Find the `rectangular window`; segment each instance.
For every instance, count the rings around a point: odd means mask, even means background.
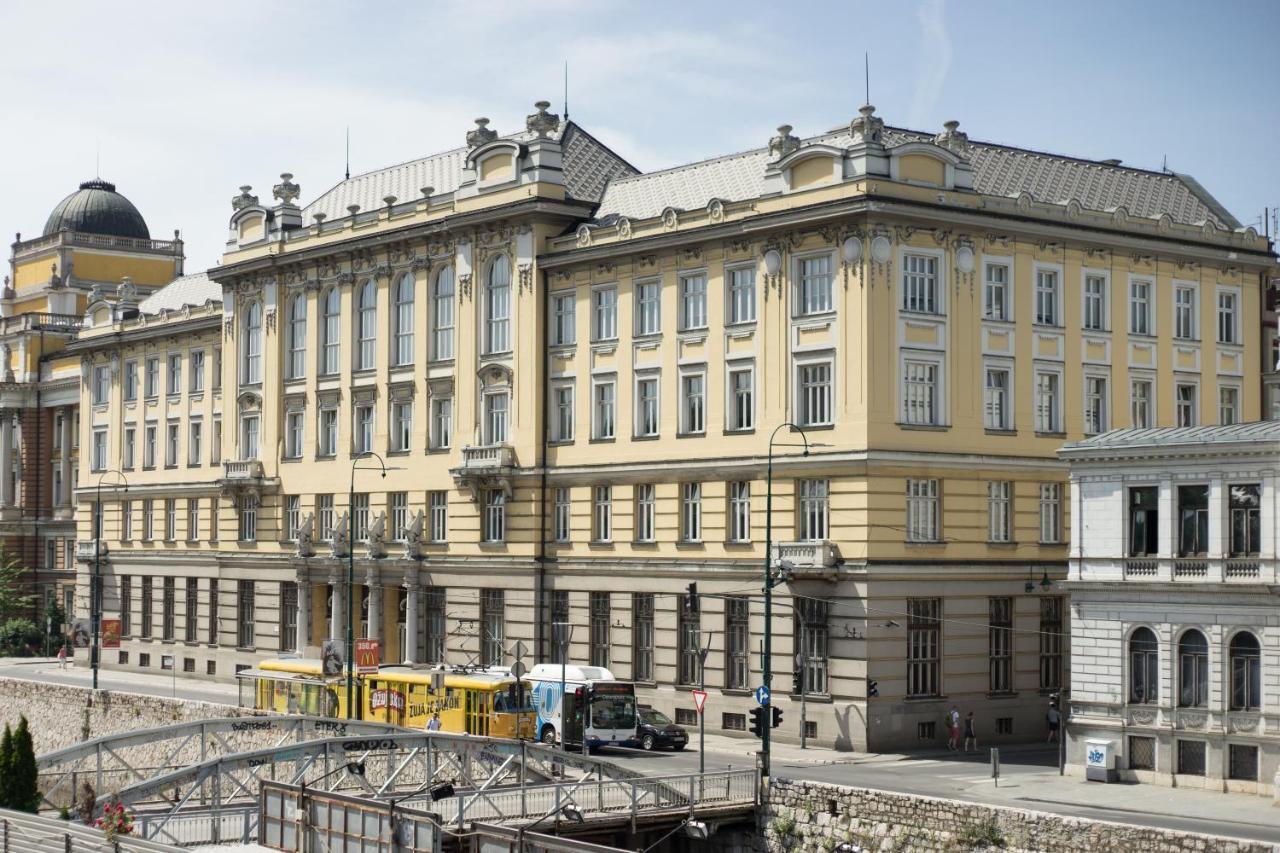
[[[153,578],[149,576],[143,576],[141,583],[141,631],[140,636],[145,639],[151,638],[153,629]]]
[[[554,540],[558,543],[567,543],[571,541],[571,490],[566,487],[557,487],[554,492],[554,506],[553,510]]]
[[[121,623],[121,635],[127,637],[132,635],[132,576],[124,575],[119,577],[118,597],[119,596],[118,612]]]
[[[938,423],[938,396],[937,379],[938,367],[934,362],[904,361],[904,407],[903,418],[905,423],[919,425],[934,425]]]
[[[1011,428],[1009,390],[1010,392],[1010,370],[1003,368],[986,368],[985,375],[984,417],[986,429],[1007,430]]]
[[[405,275],[394,289],[394,339],[393,366],[405,366],[412,365],[414,360],[414,337],[415,281],[411,275]]]
[[[1259,777],[1259,750],[1256,745],[1242,744],[1228,744],[1228,778],[1234,780],[1250,781],[1257,782]]]
[[[424,590],[425,620],[425,639],[426,643],[425,660],[431,663],[444,663],[446,658],[447,629],[446,590],[442,588],[429,587]]]
[[[199,537],[200,520],[199,515],[199,498],[187,498],[187,517],[186,521],[187,531],[187,542],[193,542],[198,541]]]
[[[505,522],[506,494],[502,489],[490,489],[485,492],[483,508],[482,541],[488,543],[501,543],[505,540],[506,526]]]
[[[133,502],[129,500],[125,500],[120,502],[121,522],[121,539],[124,541],[130,541],[133,537],[133,525],[132,506]]]
[[[1234,387],[1224,386],[1219,388],[1219,424],[1224,425],[1232,425],[1238,422],[1239,402],[1239,390]]]
[[[452,415],[452,398],[445,397],[443,398],[432,398],[431,405],[430,441],[432,449],[444,449],[451,446]]]
[[[615,436],[616,406],[616,380],[611,378],[606,380],[593,380],[592,434],[594,439],[601,440],[612,440]]]
[[[388,499],[389,509],[390,535],[393,541],[401,542],[405,541],[409,518],[408,496],[407,492],[391,492]]]
[[[729,308],[728,315],[730,324],[736,324],[752,322],[756,320],[755,267],[741,267],[727,270]]]
[[[1153,382],[1145,379],[1134,379],[1131,383],[1131,407],[1132,427],[1137,428],[1150,428],[1153,424],[1152,416],[1153,406]]]
[[[679,276],[681,306],[679,327],[681,331],[705,328],[707,324],[707,280],[705,274]]]
[[[149,498],[143,500],[142,510],[143,522],[143,541],[151,541],[154,537],[154,506],[153,499]]]
[[[701,639],[700,617],[690,596],[683,594],[677,596],[678,614],[678,638],[677,683],[683,685],[695,685],[699,684]]]
[[[814,542],[829,539],[829,481],[825,479],[803,479],[797,481],[798,503],[798,537],[799,541]]]
[[[610,594],[606,592],[591,592],[589,600],[589,659],[592,666],[608,668],[611,660],[610,621]]]
[[[106,428],[95,428],[93,434],[92,471],[105,471],[107,466],[107,432]]]
[[[729,517],[729,541],[735,543],[745,543],[751,541],[751,518],[750,481],[735,481],[729,483],[728,511]]]
[[[1218,343],[1235,344],[1239,342],[1238,333],[1237,313],[1238,295],[1234,292],[1225,292],[1218,293]]]
[[[833,280],[832,257],[827,254],[800,259],[799,264],[799,303],[802,315],[809,315],[833,311],[832,288]]]
[[[1148,280],[1132,280],[1130,284],[1130,333],[1144,336],[1152,334],[1151,316],[1153,283]]]
[[[168,356],[168,382],[167,393],[171,396],[176,396],[181,394],[182,388],[182,358],[181,354],[172,354]]]
[[[1104,432],[1108,429],[1108,421],[1107,378],[1098,376],[1085,376],[1084,433],[1089,434],[1096,434]]]
[[[239,512],[238,535],[239,540],[245,542],[256,542],[256,523],[258,507],[258,499],[256,495],[246,494],[240,497],[238,505]]]
[[[632,593],[632,651],[633,667],[632,676],[635,681],[650,682],[654,680],[654,593]]]
[[[317,494],[316,499],[316,511],[317,537],[323,541],[330,541],[332,538],[336,520],[333,494]]]
[[[366,541],[368,537],[370,518],[370,497],[368,493],[353,493],[351,497],[352,503],[350,509],[350,528],[352,541]]]
[[[1205,776],[1206,760],[1206,745],[1205,741],[1177,739],[1177,773],[1182,775]]]
[[[1059,301],[1059,290],[1058,275],[1056,271],[1040,269],[1036,271],[1035,306],[1035,323],[1040,325],[1059,326],[1060,322],[1058,305]]]
[[[237,647],[246,649],[254,647],[255,642],[255,582],[251,580],[239,580],[238,584],[237,597]]]
[[[1192,287],[1179,286],[1174,289],[1175,305],[1175,321],[1174,336],[1183,339],[1195,339],[1197,330],[1195,305],[1196,301],[1196,290]]]
[[[1156,766],[1155,755],[1155,738],[1147,736],[1128,736],[1128,768],[1134,770],[1154,770]]]
[[[158,396],[159,390],[159,382],[160,362],[158,356],[148,356],[145,361],[145,375],[144,379],[145,383],[144,391],[146,398],[153,398]]]
[[[198,629],[199,595],[198,591],[199,579],[195,577],[188,577],[185,585],[184,628],[184,641],[188,643],[194,643],[198,641]]]
[[[681,381],[681,434],[699,434],[705,432],[705,373],[682,374]]]
[[[940,540],[939,521],[939,481],[935,479],[907,479],[907,542],[936,542]]]
[[[212,424],[212,434],[210,451],[210,458],[211,464],[218,464],[221,460],[222,456],[221,452],[222,448],[222,423],[220,417],[214,417]]]
[[[162,585],[162,639],[169,641],[176,639],[176,620],[175,616],[176,602],[175,577],[164,577]]]
[[[574,437],[574,388],[572,384],[555,384],[552,389],[551,412],[551,433],[550,440],[558,442],[571,442]]]
[[[202,445],[203,429],[202,421],[193,419],[189,422],[188,465],[193,466],[201,465],[203,444]]]
[[[1179,427],[1191,427],[1198,425],[1197,402],[1197,386],[1190,383],[1178,383],[1175,387],[1175,425]]]
[[[990,263],[985,265],[984,284],[984,315],[986,319],[1002,321],[1008,320],[1010,316],[1008,301],[1009,283],[1009,267],[1005,264]]]
[[[903,310],[917,312],[935,314],[940,313],[938,285],[938,266],[937,257],[908,254],[904,256],[903,287]]]
[[[493,445],[505,443],[508,438],[508,428],[509,396],[505,391],[500,393],[489,393],[484,396],[484,435],[486,444]]]
[[[359,456],[373,451],[374,435],[374,405],[360,405],[355,407],[355,422],[354,426],[355,442],[355,451]]]
[[[738,366],[728,369],[728,386],[729,392],[727,429],[731,431],[741,431],[754,429],[754,366]]]
[[[260,418],[256,415],[250,416],[246,415],[241,418],[240,445],[240,458],[245,460],[258,458],[259,450]]]
[[[110,380],[110,369],[108,365],[94,366],[93,373],[93,405],[105,405],[109,402]]]
[[[1049,372],[1037,372],[1035,405],[1036,409],[1036,431],[1044,433],[1062,433],[1060,391],[1060,374]]]
[[[655,541],[656,486],[652,484],[636,484],[635,489],[635,542],[649,543]]]
[[[650,280],[636,283],[636,335],[640,336],[660,333],[661,329],[660,307],[661,291],[661,282],[657,280]]]
[[[430,541],[438,543],[447,541],[448,521],[448,493],[442,490],[429,492],[430,526],[429,537]]]
[[[989,599],[988,635],[989,639],[989,692],[1001,693],[1012,691],[1013,649],[1013,599],[1009,597],[994,597]]]
[[[483,589],[481,601],[481,666],[498,666],[503,664],[505,641],[505,604],[504,589]]]
[[[988,499],[988,541],[993,542],[1011,542],[1011,503],[1012,483],[1005,481],[993,481],[987,483]]]
[[[608,341],[617,339],[617,290],[616,286],[594,289],[592,293],[593,311],[593,341]]]
[[[126,427],[123,432],[122,465],[125,470],[130,470],[134,468],[136,461],[136,427]]]
[[[829,425],[833,422],[832,391],[832,365],[829,361],[809,364],[798,365],[799,421],[800,426],[816,426]]]
[[[172,421],[166,424],[165,467],[176,467],[179,453],[180,437],[179,433],[180,429],[180,424],[176,421]]]
[[[1045,596],[1040,599],[1039,646],[1040,675],[1039,686],[1041,690],[1060,690],[1063,686],[1062,676],[1063,652],[1065,645],[1063,596]]]
[[[212,381],[212,388],[216,391],[220,390],[222,386],[222,372],[223,368],[222,349],[220,346],[215,346],[213,350]]]
[[[1202,556],[1208,553],[1208,486],[1178,486],[1177,491],[1179,522],[1179,556]]]
[[[304,434],[303,419],[305,414],[301,411],[288,411],[285,417],[285,458],[295,459],[301,458],[303,445]]]
[[[1045,483],[1040,485],[1040,542],[1044,544],[1057,544],[1062,542],[1062,483]]]
[[[1102,331],[1106,329],[1106,278],[1098,275],[1086,275],[1084,282],[1084,299],[1082,325],[1087,330]]]
[[[701,483],[684,483],[681,487],[681,541],[692,543],[700,542],[702,533]]]
[[[811,598],[797,598],[796,605],[795,643],[798,650],[802,692],[808,695],[827,695],[829,688],[828,645],[829,637],[828,616],[829,604],[826,600]]]
[[[940,692],[940,674],[941,598],[916,598],[907,600],[908,618],[907,680],[906,691],[908,697],[938,696]]]
[[[659,396],[659,378],[655,376],[645,376],[636,378],[636,421],[635,425],[637,437],[645,437],[658,436],[660,427]]]
[[[138,364],[136,360],[128,360],[124,364],[123,398],[125,402],[132,402],[136,400],[138,389]]]
[[[510,302],[511,290],[509,265],[502,256],[491,266],[485,296],[485,354],[505,352],[510,349]]]
[[[612,490],[610,486],[594,486],[593,495],[593,541],[603,543],[612,541]]]
[[[219,584],[217,578],[211,578],[209,582],[209,610],[208,633],[208,644],[217,646],[219,640],[219,615],[220,611],[219,590]]]
[[[300,495],[289,495],[284,497],[284,537],[286,541],[297,541],[302,519],[301,500]]]
[[[576,301],[575,294],[571,291],[566,293],[556,294],[551,295],[551,313],[550,346],[565,346],[574,344],[576,340]]]
[[[391,450],[395,452],[406,452],[411,451],[413,427],[413,401],[393,401],[391,408],[392,420]]]
[[[298,625],[298,588],[296,582],[285,581],[280,583],[279,601],[279,651],[293,651],[299,649]]]
[[[436,275],[434,295],[432,302],[432,360],[446,360],[454,357],[454,299],[455,293],[453,268],[447,265]]]
[[[1229,486],[1230,546],[1230,557],[1257,557],[1260,552],[1260,504],[1261,490],[1259,484],[1239,484]]]
[[[725,598],[726,625],[725,634],[726,667],[725,686],[729,689],[747,689],[750,682],[750,632],[749,628],[750,600],[747,596],[730,596]]]
[[[1158,489],[1154,487],[1129,488],[1129,555],[1134,556],[1155,556],[1159,553],[1158,526]]]

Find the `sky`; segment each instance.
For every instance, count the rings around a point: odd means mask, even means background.
[[[216,264],[223,249],[231,199],[243,183],[266,201],[281,172],[293,172],[305,205],[341,179],[349,126],[353,175],[458,146],[479,115],[501,133],[519,130],[534,101],[545,98],[563,112],[565,61],[569,64],[568,106],[571,118],[644,171],[765,145],[778,124],[791,124],[802,137],[847,124],[864,100],[864,53],[869,56],[871,101],[889,125],[934,131],[953,118],[971,138],[1157,169],[1162,165],[1194,176],[1242,222],[1260,227],[1264,207],[1280,207],[1280,3],[1276,0],[1162,3],[905,0],[901,2],[624,2],[563,0],[360,4],[331,2],[106,3],[68,2],[0,4],[0,70],[5,118],[0,139],[0,229],[36,237],[53,205],[95,174],[113,182],[141,210],[155,239],[183,233],[189,272]]]

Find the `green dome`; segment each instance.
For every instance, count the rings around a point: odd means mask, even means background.
[[[63,230],[94,234],[143,239],[150,239],[149,230],[141,214],[128,199],[116,192],[115,185],[100,179],[80,183],[79,189],[62,200],[51,213],[45,225],[43,234],[47,236]]]

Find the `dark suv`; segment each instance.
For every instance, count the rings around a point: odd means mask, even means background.
[[[637,709],[638,720],[637,739],[640,746],[646,750],[668,747],[678,751],[684,749],[688,741],[688,735],[685,729],[675,724],[663,713],[647,706],[642,706]]]

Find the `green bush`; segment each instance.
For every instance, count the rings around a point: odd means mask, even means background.
[[[998,823],[993,816],[979,823],[968,824],[963,827],[957,835],[957,840],[971,849],[978,849],[990,847],[1003,848],[1006,843]]]
[[[42,631],[29,619],[22,617],[14,617],[5,621],[0,627],[0,654],[12,656],[30,655],[38,648],[42,637]]]

